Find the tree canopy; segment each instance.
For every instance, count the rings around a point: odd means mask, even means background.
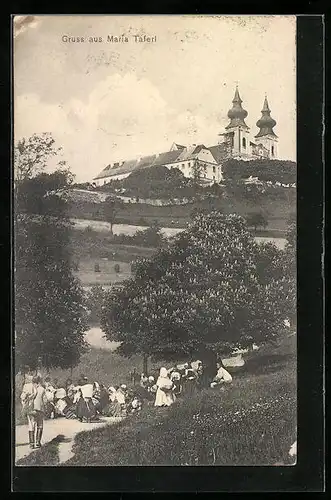
[[[282,160],[278,160],[262,159],[246,161],[242,160],[228,159],[223,166],[223,175],[226,180],[233,180],[244,179],[250,177],[257,177],[261,181],[279,182],[285,184],[289,184],[296,183],[297,170],[296,169],[296,163],[292,161]]]
[[[119,353],[129,356],[134,353],[142,353],[161,358],[192,355],[207,345],[213,352],[228,353],[236,346],[246,347],[255,342],[265,342],[276,337],[283,326],[283,321],[290,314],[289,305],[293,306],[288,297],[293,291],[290,283],[282,268],[283,252],[272,245],[260,245],[256,243],[248,230],[243,218],[236,215],[225,215],[215,211],[207,214],[199,212],[188,229],[176,236],[167,248],[160,249],[152,259],[145,259],[135,264],[135,277],[123,283],[124,287],[116,292],[109,292],[103,312],[102,327],[108,339],[121,342]]]
[[[72,176],[68,170],[59,170],[50,174],[39,171],[43,168],[41,164],[16,180],[15,187],[15,367],[18,371],[25,364],[35,369],[40,359],[45,367],[70,367],[76,364],[85,348],[84,335],[86,328],[86,322],[83,291],[78,281],[72,274],[69,250],[69,235],[71,227],[67,214],[65,197],[57,195],[68,187],[72,181]],[[35,136],[22,143],[32,145],[34,140],[37,149],[43,142],[40,137]],[[45,143],[46,153],[49,144],[54,145],[52,141]],[[20,160],[23,164],[29,160],[21,157]],[[41,150],[39,154],[42,158],[45,151]],[[30,148],[26,154],[30,155]]]

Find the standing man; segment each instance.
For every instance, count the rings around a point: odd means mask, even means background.
[[[24,412],[27,416],[29,429],[29,438],[30,448],[41,448],[41,441],[43,430],[44,415],[47,402],[46,392],[41,382],[41,378],[38,376],[34,376],[31,382],[28,382],[24,387],[21,396],[22,403]]]

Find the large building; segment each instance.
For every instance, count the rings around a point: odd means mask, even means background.
[[[218,144],[207,147],[202,144],[186,146],[174,143],[169,151],[139,158],[132,160],[126,160],[109,164],[93,181],[94,185],[101,186],[108,183],[112,180],[118,180],[127,177],[134,171],[157,166],[165,166],[169,168],[177,168],[181,170],[185,177],[193,177],[197,175],[205,182],[209,184],[223,181],[222,166],[225,161],[231,158],[245,160],[271,158],[276,159],[278,155],[278,138],[273,130],[277,122],[271,116],[267,97],[265,97],[261,118],[256,123],[259,130],[255,136],[251,135],[250,129],[245,121],[248,115],[247,111],[242,106],[242,102],[237,86],[231,108],[227,115],[230,120],[223,133],[219,134]]]

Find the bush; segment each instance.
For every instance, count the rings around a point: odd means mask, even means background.
[[[253,227],[255,231],[256,231],[258,227],[265,229],[268,225],[268,221],[265,215],[260,212],[255,212],[248,215],[246,219],[249,227]]]

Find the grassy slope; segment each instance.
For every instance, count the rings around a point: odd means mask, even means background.
[[[179,401],[169,409],[158,409],[146,404],[140,415],[130,417],[117,425],[78,435],[74,446],[75,455],[67,465],[197,465],[201,464],[238,465],[271,465],[280,461],[285,461],[289,449],[296,437],[296,384],[295,339],[292,339],[279,348],[265,349],[248,359],[244,373],[235,377],[232,385],[226,388],[224,392],[216,390],[205,390],[195,398]]]
[[[130,224],[141,225],[150,223],[154,220],[158,220],[159,224],[164,227],[170,227],[174,225],[177,227],[185,227],[190,220],[190,216],[193,209],[198,208],[209,208],[214,207],[220,209],[225,213],[236,213],[246,216],[249,212],[260,211],[269,213],[269,223],[270,229],[275,229],[282,230],[286,229],[286,222],[291,212],[295,212],[295,201],[287,199],[288,193],[284,190],[281,196],[275,197],[267,196],[261,197],[256,203],[249,199],[238,198],[229,198],[217,199],[212,202],[209,200],[182,205],[156,206],[144,204],[126,204],[124,208],[118,213],[117,222]],[[100,205],[87,200],[82,200],[78,199],[70,203],[70,216],[76,218],[102,220]]]
[[[59,464],[59,455],[58,450],[59,444],[63,438],[62,436],[58,436],[48,443],[43,446],[39,449],[34,451],[27,456],[19,460],[16,465],[19,466],[55,466]]]

